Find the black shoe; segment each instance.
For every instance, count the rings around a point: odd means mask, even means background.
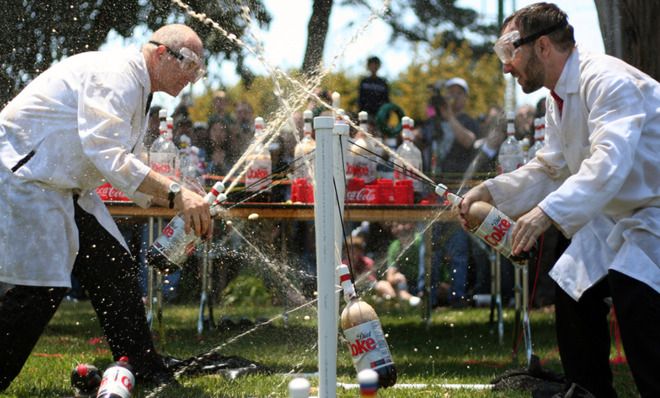
[[[178,386],[179,384],[175,378],[173,373],[167,369],[162,371],[154,371],[140,374],[136,375],[136,384],[145,388],[153,388],[163,386]]]

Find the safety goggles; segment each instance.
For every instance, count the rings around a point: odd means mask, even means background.
[[[519,30],[511,31],[499,38],[494,45],[494,50],[501,62],[505,64],[511,62],[517,53],[520,47],[525,44],[531,43],[540,37],[551,33],[567,25],[567,21],[562,21],[560,22],[521,39]]]
[[[193,72],[194,79],[193,77],[192,83],[196,82],[203,77],[206,71],[200,58],[195,52],[183,46],[179,51],[175,51],[163,44],[155,41],[149,41],[149,43],[158,46],[163,46],[170,55],[176,59],[177,59],[182,70],[186,72]]]

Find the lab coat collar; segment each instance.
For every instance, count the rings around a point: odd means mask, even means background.
[[[567,59],[561,74],[554,88],[554,91],[561,99],[566,100],[569,94],[576,94],[579,90],[579,80],[580,74],[579,70],[580,64],[580,52],[576,46]]]

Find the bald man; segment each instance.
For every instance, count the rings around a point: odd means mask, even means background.
[[[38,76],[3,109],[0,116],[0,206],[2,213],[0,224],[0,281],[12,286],[0,299],[0,391],[5,390],[20,371],[41,334],[68,290],[72,273],[87,291],[114,357],[128,356],[140,383],[164,382],[173,379],[154,348],[146,318],[137,277],[138,265],[104,204],[95,192],[95,188],[107,181],[144,207],[154,204],[171,206],[183,213],[187,230],[201,236],[210,234],[210,211],[202,197],[153,171],[135,155],[141,152],[151,94],[159,90],[176,97],[185,86],[199,80],[204,73],[202,41],[193,30],[183,25],[168,25],[158,29],[139,52],[134,49],[82,53],[62,60]]]

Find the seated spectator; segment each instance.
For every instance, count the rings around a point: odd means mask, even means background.
[[[351,236],[348,240],[344,252],[342,263],[347,264],[352,270],[356,286],[370,289],[375,285],[377,278],[373,268],[374,268],[374,260],[365,255],[365,242],[363,238],[359,236]]]
[[[389,244],[387,255],[387,268],[385,280],[379,281],[376,286],[376,291],[382,296],[386,298],[396,297],[407,302],[412,306],[417,306],[421,300],[416,294],[419,290],[415,285],[409,286],[407,281],[416,281],[418,276],[419,249],[422,239],[421,234],[415,232],[415,225],[412,223],[394,223],[392,227],[392,233],[396,238]]]

